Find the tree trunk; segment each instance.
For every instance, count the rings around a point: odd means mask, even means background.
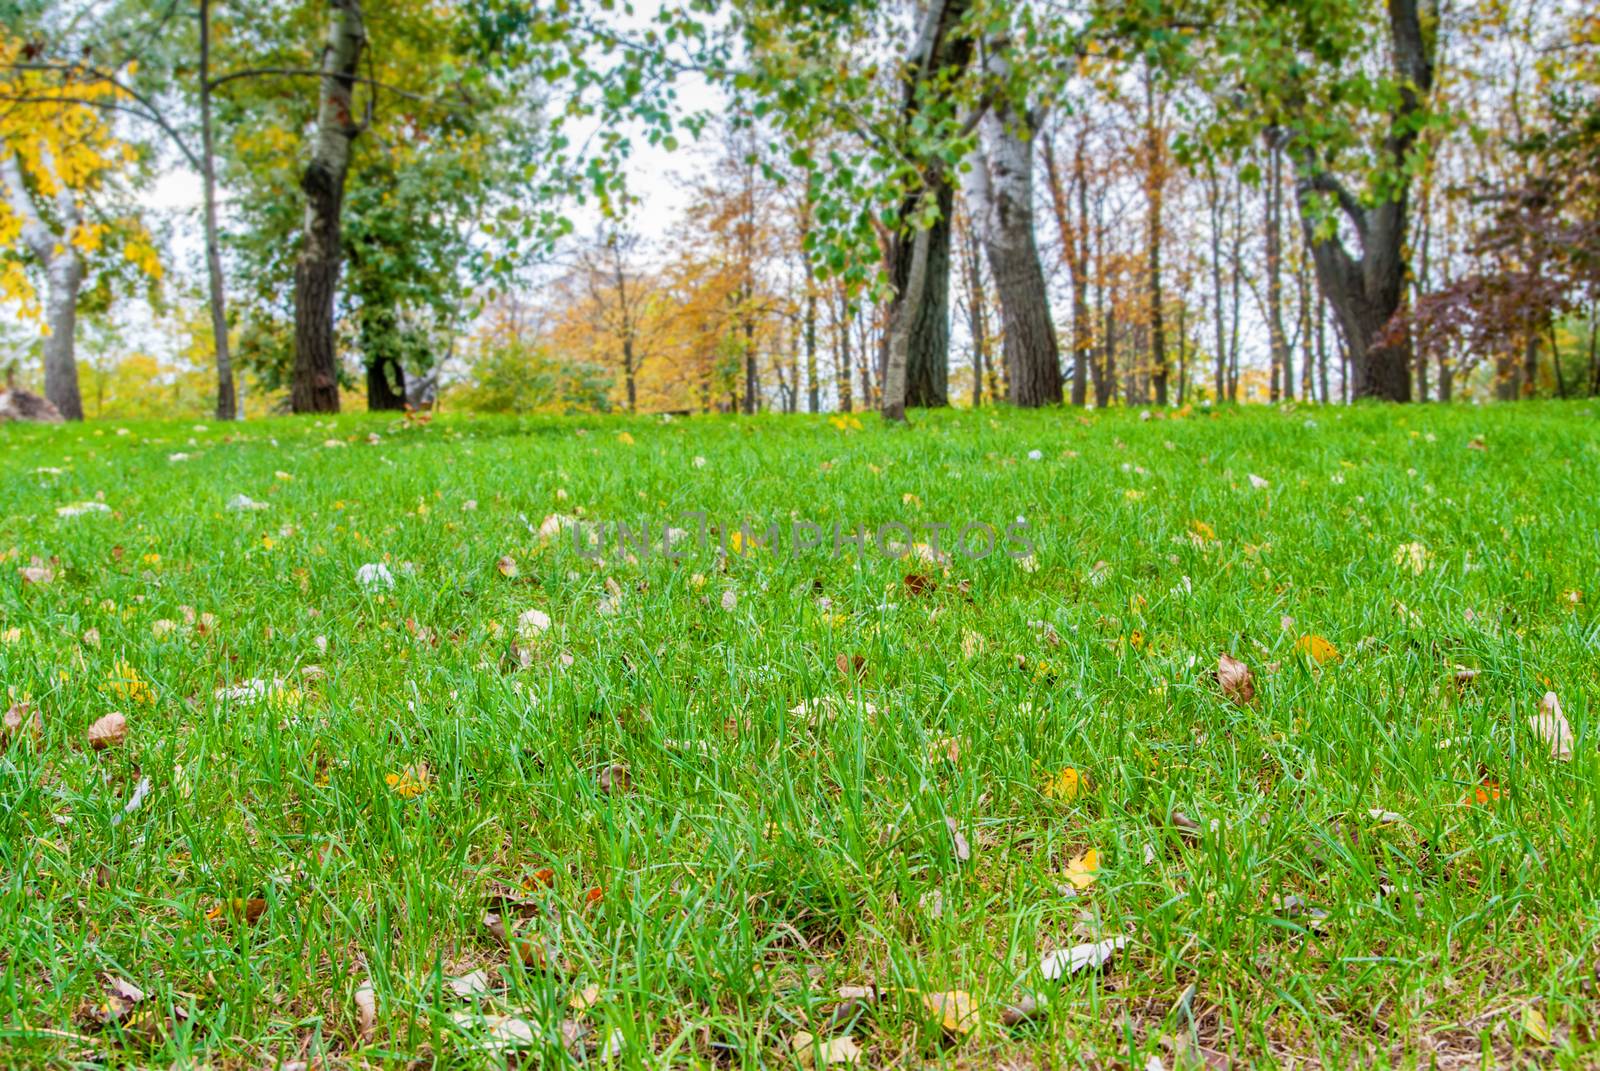
[[[903,296],[915,291],[919,304],[908,326],[906,405],[931,407],[948,405],[950,222],[955,190],[945,169],[925,160],[912,162],[933,177],[929,185],[938,209],[938,219],[930,229],[903,230],[892,238],[888,251],[888,273],[896,296],[889,311],[890,324],[900,321],[898,306]],[[973,0],[932,0],[922,19],[916,41],[906,56],[901,116],[908,128],[918,122],[927,92],[969,65],[974,47],[969,34],[958,32]],[[926,244],[925,286],[909,287],[910,270],[917,244]],[[903,201],[901,219],[908,220],[924,193],[912,192]],[[886,331],[880,357],[885,384],[890,333]]]
[[[69,420],[82,420],[84,416],[75,357],[76,304],[85,272],[83,261],[70,242],[62,245],[49,262],[47,271],[46,322],[51,333],[43,342],[45,397]]]
[[[1226,322],[1222,268],[1222,200],[1219,180],[1212,165],[1208,170],[1206,187],[1208,215],[1210,227],[1210,262],[1214,309],[1215,352],[1214,357],[1214,385],[1215,401],[1219,404],[1227,398],[1227,371]]]
[[[804,342],[808,393],[807,398],[808,412],[815,414],[820,411],[820,389],[817,353],[817,303],[814,282],[810,277],[810,270],[808,265],[804,329]]]
[[[987,255],[1001,311],[1003,359],[1007,372],[1009,402],[1028,409],[1063,402],[1059,351],[1034,235],[1032,135],[1038,117],[1017,113],[1002,97],[979,120],[980,139],[966,188],[970,216]],[[1009,40],[994,35],[986,41],[985,67],[990,77],[1002,85],[1010,79]]]
[[[368,361],[366,379],[367,407],[369,411],[402,411],[407,403],[406,381],[403,367],[397,358],[390,355],[383,355]]]
[[[351,146],[360,129],[352,113],[354,79],[365,39],[359,0],[330,0],[330,18],[322,58],[318,122],[311,157],[300,180],[306,199],[303,245],[294,270],[295,360],[291,389],[291,406],[295,413],[339,411],[338,375],[335,345],[335,306],[342,257],[340,217]]]
[[[56,171],[54,161],[46,149],[41,155],[41,164],[49,173],[55,188],[56,215],[61,231],[59,236],[45,223],[27,187],[19,158],[7,148],[0,147],[0,182],[19,227],[18,238],[46,270],[45,322],[49,332],[43,343],[45,395],[66,420],[82,420],[84,415],[75,358],[76,304],[86,268],[70,238],[80,219],[76,199]]]
[[[836,375],[840,411],[851,412],[853,408],[852,387],[852,371],[850,341],[851,320],[848,301],[842,286],[838,290],[838,312],[835,319],[836,349],[837,356]]]
[[[1168,371],[1163,300],[1161,251],[1163,202],[1165,176],[1161,132],[1157,117],[1156,97],[1153,74],[1147,69],[1145,73],[1146,127],[1147,257],[1150,337],[1150,373],[1157,406],[1166,407],[1168,400]]]
[[[881,412],[884,419],[891,422],[905,422],[908,361],[914,315],[921,302],[921,291],[927,285],[930,248],[929,230],[925,229],[917,232],[912,244],[913,253],[909,267],[906,289],[897,305],[889,334]]]
[[[985,378],[988,355],[989,326],[986,293],[983,278],[978,237],[969,213],[965,218],[965,226],[959,228],[961,257],[960,262],[965,283],[969,333],[972,341],[971,365],[972,373],[972,406],[978,409],[983,403],[986,384]]]
[[[1265,280],[1271,368],[1270,373],[1269,400],[1275,403],[1282,397],[1293,398],[1292,375],[1289,365],[1289,352],[1282,316],[1282,238],[1281,226],[1282,178],[1281,157],[1270,135],[1267,150],[1267,181],[1264,193],[1265,207]]]
[[[1385,198],[1368,209],[1321,167],[1308,149],[1301,148],[1304,177],[1297,186],[1303,226],[1315,262],[1319,283],[1342,327],[1349,350],[1351,369],[1350,393],[1354,399],[1371,398],[1401,402],[1411,400],[1412,353],[1409,332],[1392,337],[1384,331],[1402,304],[1406,279],[1407,180],[1404,176],[1390,184]],[[1389,167],[1402,177],[1420,128],[1419,116],[1433,84],[1435,30],[1423,27],[1417,0],[1388,0],[1391,57],[1401,85],[1382,150]],[[1360,256],[1351,255],[1337,234],[1319,232],[1314,223],[1317,195],[1331,195],[1357,234]]]
[[[199,0],[199,107],[202,145],[203,221],[210,311],[213,333],[217,382],[216,420],[233,420],[238,416],[226,312],[224,279],[221,259],[216,208],[216,186],[214,160],[214,138],[211,113],[210,58],[210,0]]]
[[[744,343],[744,387],[743,412],[747,415],[755,415],[759,410],[759,390],[757,357],[755,347],[755,332],[753,320],[747,308],[741,318]],[[745,301],[746,306],[753,299],[752,288],[747,287]]]

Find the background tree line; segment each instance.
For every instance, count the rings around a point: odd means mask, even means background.
[[[1204,401],[1509,398],[1598,392],[1600,17],[1579,4],[1436,5],[1405,0],[1233,0],[1162,5],[931,0],[928,4],[740,1],[633,9],[579,3],[440,6],[401,0],[309,0],[247,7],[208,0],[127,0],[108,5],[12,4],[0,50],[0,293],[21,315],[8,337],[11,365],[69,416],[92,414],[193,406],[205,379],[218,417],[238,415],[237,381],[256,407],[322,413],[361,398],[373,410],[450,401],[490,409],[883,410],[956,403],[1186,405]],[[646,218],[627,161],[640,142],[679,150],[686,163],[680,219]],[[202,209],[163,228],[148,204],[155,174],[175,166],[199,179]],[[117,376],[135,303],[165,353]],[[164,271],[186,241],[199,263]],[[685,106],[688,86],[717,106]]]

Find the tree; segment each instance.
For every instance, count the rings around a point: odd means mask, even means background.
[[[1387,334],[1385,330],[1401,307],[1405,289],[1410,155],[1427,114],[1427,98],[1433,86],[1436,14],[1423,15],[1422,0],[1387,0],[1388,16],[1387,44],[1391,55],[1394,104],[1389,113],[1367,202],[1358,199],[1334,174],[1330,151],[1319,141],[1307,101],[1290,114],[1288,151],[1297,158],[1301,175],[1296,187],[1303,221],[1321,289],[1335,311],[1351,353],[1352,397],[1410,401],[1411,346],[1408,336]],[[1359,252],[1352,252],[1326,217],[1330,200],[1352,229]]]
[[[1001,309],[1003,357],[1007,372],[1009,402],[1020,407],[1035,407],[1062,403],[1062,385],[1059,350],[1035,238],[1032,137],[1043,118],[1040,110],[1014,106],[1005,92],[999,92],[979,122],[980,140],[966,186],[973,227],[985,248]],[[1009,36],[995,33],[984,41],[984,69],[1000,88],[1010,88]]]
[[[341,213],[352,142],[362,129],[355,116],[353,94],[358,65],[367,38],[359,0],[329,0],[326,38],[322,52],[318,115],[310,158],[301,176],[301,188],[305,196],[304,231],[294,279],[295,353],[290,402],[295,413],[339,411],[337,358],[335,348],[335,301],[342,258]]]
[[[134,148],[117,137],[103,109],[118,97],[117,84],[105,78],[84,76],[74,67],[29,59],[16,41],[0,35],[0,59],[7,73],[0,95],[8,104],[0,116],[0,248],[20,245],[43,278],[43,356],[45,395],[67,419],[80,420],[84,415],[75,351],[80,298],[93,266],[97,288],[107,294],[115,281],[132,282],[124,263],[152,282],[161,278],[161,264],[148,232],[122,201],[125,179],[138,163]],[[36,317],[35,289],[23,265],[11,259],[0,270],[2,294]],[[121,260],[108,255],[120,249]]]

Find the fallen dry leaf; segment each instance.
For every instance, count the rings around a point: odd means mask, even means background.
[[[1080,944],[1068,948],[1047,953],[1041,960],[1040,968],[1046,979],[1057,980],[1065,976],[1101,967],[1126,945],[1126,938],[1120,936],[1100,941]]]
[[[506,1050],[530,1047],[535,1043],[535,1034],[531,1023],[515,1016],[495,1014],[480,1017],[472,1012],[458,1012],[451,1016],[456,1026],[464,1031],[474,1031],[481,1026],[484,1032],[484,1049],[501,1052]]]
[[[862,1053],[856,1042],[848,1034],[821,1041],[808,1032],[799,1032],[792,1038],[790,1047],[798,1064],[803,1067],[853,1066],[860,1062]]]
[[[26,701],[19,701],[11,705],[6,711],[0,724],[0,743],[28,736],[36,741],[42,739],[43,731],[42,716]]]
[[[980,1021],[978,1010],[973,998],[965,991],[950,991],[923,995],[922,1000],[927,1011],[936,1017],[942,1029],[950,1034],[968,1035],[976,1029]]]
[[[1241,705],[1247,705],[1253,702],[1255,693],[1252,673],[1246,664],[1224,652],[1219,654],[1216,679],[1225,697]]]
[[[581,1013],[596,1005],[600,999],[601,990],[598,985],[592,984],[585,987],[579,992],[573,994],[569,1001],[569,1006],[574,1012]]]
[[[1572,757],[1573,735],[1569,724],[1565,718],[1556,693],[1552,691],[1545,694],[1540,704],[1539,712],[1528,721],[1536,734],[1549,745],[1551,758],[1560,761],[1570,761]]]
[[[1096,882],[1099,868],[1098,851],[1090,847],[1080,856],[1070,861],[1064,876],[1073,888],[1078,891],[1086,890]]]
[[[1296,652],[1306,655],[1314,662],[1319,665],[1339,660],[1341,656],[1336,646],[1320,635],[1312,634],[1301,635],[1295,646]]]
[[[951,837],[954,854],[958,862],[966,862],[971,858],[970,846],[954,818],[946,817],[944,822]]]
[[[1050,798],[1069,803],[1076,799],[1083,785],[1083,777],[1076,768],[1068,767],[1046,777],[1042,790],[1044,795]]]
[[[960,742],[957,738],[948,736],[935,739],[928,744],[926,754],[926,762],[933,763],[942,760],[947,760],[952,763],[958,763],[961,749]]]
[[[354,992],[354,1002],[357,1008],[359,1032],[362,1040],[370,1040],[375,1029],[377,1010],[375,990],[370,978],[361,983]]]
[[[608,796],[629,791],[631,784],[627,766],[620,764],[612,764],[603,768],[598,774],[597,781],[599,789]]]
[[[937,590],[937,583],[928,576],[917,573],[907,573],[902,580],[911,597],[919,597]]]
[[[87,741],[93,750],[103,750],[109,747],[120,745],[124,742],[128,729],[126,719],[121,713],[112,712],[95,721],[87,730]]]
[[[496,564],[496,568],[501,575],[508,578],[515,578],[518,574],[518,568],[514,559],[510,555],[506,555],[499,558]]]
[[[836,666],[840,674],[848,681],[864,679],[866,672],[866,659],[860,655],[849,655],[841,652],[836,655]]]
[[[491,989],[490,977],[487,970],[480,968],[469,973],[449,979],[449,985],[451,989],[458,997],[469,998],[489,993]]]
[[[55,572],[51,565],[43,559],[33,555],[28,566],[19,567],[17,571],[25,583],[40,585],[51,583],[55,577]]]

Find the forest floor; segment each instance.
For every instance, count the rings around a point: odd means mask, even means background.
[[[11,694],[0,759],[0,1066],[253,1069],[497,1065],[985,1067],[1480,1066],[1599,1062],[1600,630],[1600,430],[1592,403],[1481,408],[1265,409],[1174,415],[977,412],[915,414],[911,430],[853,417],[493,419],[448,414],[421,426],[377,418],[0,429],[0,680]],[[653,546],[580,554],[570,519],[648,525]],[[907,558],[833,537],[834,526],[905,524],[920,544]],[[699,537],[693,511],[736,530]],[[662,528],[687,531],[667,557]]]

